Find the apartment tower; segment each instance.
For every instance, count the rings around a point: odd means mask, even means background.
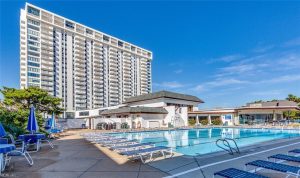
[[[60,16],[30,4],[26,3],[25,9],[21,9],[20,22],[20,87],[25,88],[32,86],[37,86],[47,91],[54,96],[62,98],[62,106],[67,111],[84,110],[112,106],[120,104],[127,98],[143,94],[147,94],[151,92],[151,68],[152,52],[109,35]]]

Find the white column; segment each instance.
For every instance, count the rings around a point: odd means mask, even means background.
[[[196,115],[196,125],[199,125],[199,117],[200,116]]]
[[[209,113],[208,118],[208,123],[210,126],[211,122],[211,115]]]
[[[273,121],[276,121],[278,119],[276,117],[275,110],[273,110]]]

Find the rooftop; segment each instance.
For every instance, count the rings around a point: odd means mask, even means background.
[[[202,100],[195,96],[183,94],[167,91],[161,91],[152,93],[149,94],[141,95],[133,97],[127,99],[124,103],[130,103],[142,101],[155,99],[162,98],[166,98],[177,99],[189,101],[201,103],[205,103]]]
[[[126,113],[143,113],[160,114],[168,114],[168,112],[167,110],[163,108],[147,107],[121,107],[121,108],[106,110],[102,112],[101,111],[101,115],[117,114]]]

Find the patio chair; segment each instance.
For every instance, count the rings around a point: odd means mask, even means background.
[[[25,139],[23,144],[22,147],[18,147],[16,146],[16,149],[7,153],[5,156],[5,164],[8,165],[9,165],[11,158],[11,157],[16,156],[24,156],[30,166],[32,166],[34,163],[32,158],[27,150],[29,145],[32,143],[38,143],[36,142],[38,141],[33,138],[29,138],[31,139]],[[8,134],[11,140],[11,143],[14,145],[16,145],[17,142],[17,140],[16,142],[11,134]],[[8,139],[7,142],[8,144]],[[2,144],[2,141],[1,142]]]
[[[260,160],[256,160],[245,164],[246,167],[250,165],[251,166],[253,166],[267,169],[284,173],[288,176],[285,177],[294,176],[298,178],[300,175],[300,167],[293,166],[279,163],[272,162],[268,161]]]
[[[234,168],[230,168],[220,171],[214,173],[213,177],[217,176],[216,175],[228,178],[268,178],[265,176],[259,175],[255,173],[252,173],[245,171]]]
[[[270,156],[269,155],[268,159],[273,158],[275,161],[275,163],[277,159],[279,160],[283,160],[288,161],[300,163],[300,157],[293,156],[282,154],[278,154]]]
[[[143,149],[135,150],[120,152],[120,154],[130,157],[132,159],[139,159],[143,162],[141,163],[145,163],[144,157],[150,156],[149,158],[149,162],[152,162],[153,160],[153,155],[159,153],[161,153],[166,159],[166,153],[170,153],[171,154],[170,159],[173,155],[172,149],[164,146],[158,146],[156,147],[152,147]]]
[[[111,149],[114,147],[122,146],[126,146],[135,144],[139,144],[138,143],[137,141],[139,140],[134,139],[132,140],[127,140],[118,142],[110,143],[112,144],[109,143],[105,145]]]
[[[154,143],[135,143],[137,144],[132,144],[128,145],[118,146],[110,147],[110,149],[120,151],[128,151],[130,149],[136,149],[134,150],[139,149],[140,149],[151,146],[152,147],[154,147]]]
[[[289,151],[288,152],[288,153],[292,153],[299,154],[300,153],[300,149],[294,149]]]

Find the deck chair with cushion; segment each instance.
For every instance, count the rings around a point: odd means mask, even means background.
[[[119,146],[110,147],[110,149],[117,151],[121,151],[119,152],[126,151],[127,151],[131,149],[137,150],[135,149],[140,149],[148,147],[153,147],[155,146],[154,143],[137,143],[135,144],[131,144],[127,145]]]
[[[229,168],[221,171],[215,172],[213,176],[216,177],[214,176],[219,176],[229,178],[269,178],[265,176],[264,176],[254,173],[252,173],[245,171],[233,168]]]
[[[246,168],[250,165],[251,166],[253,166],[267,169],[280,172],[286,174],[287,176],[285,177],[293,176],[298,178],[300,175],[300,167],[288,165],[286,164],[277,163],[268,161],[260,160],[256,160],[245,164]]]

